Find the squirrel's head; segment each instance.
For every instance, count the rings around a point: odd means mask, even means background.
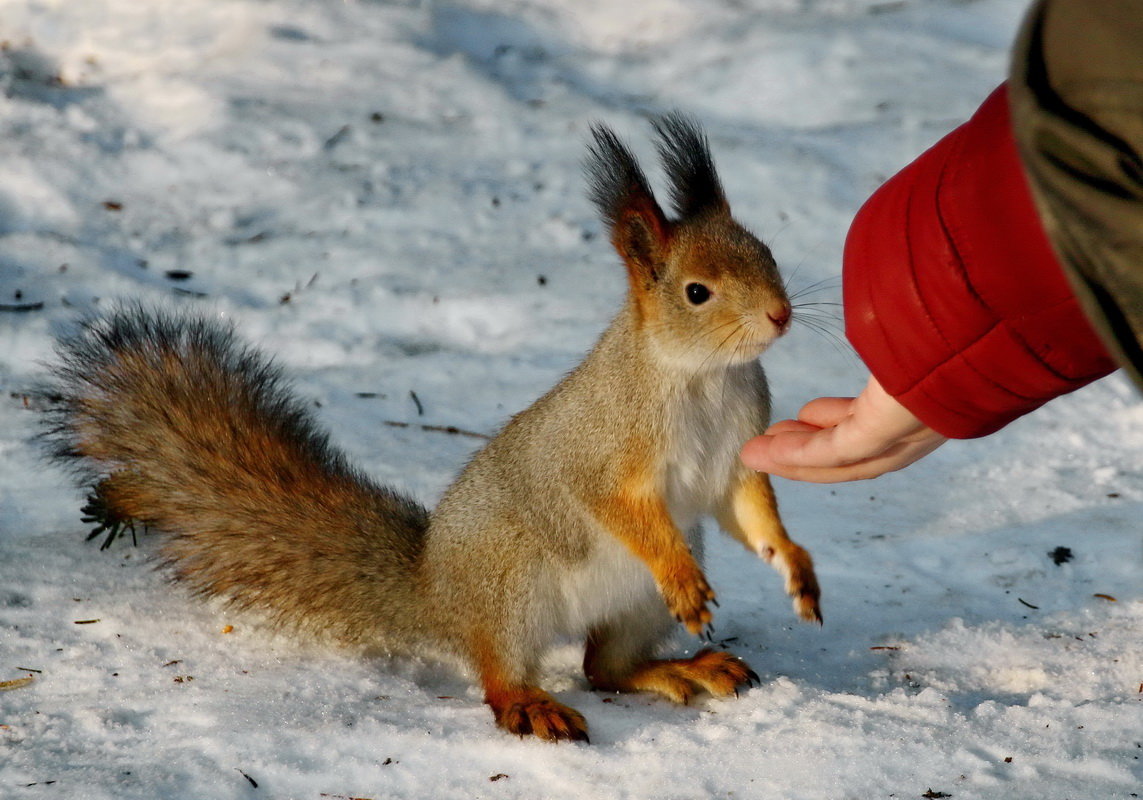
[[[627,267],[631,300],[637,322],[660,356],[701,369],[751,361],[790,326],[791,306],[770,249],[733,219],[710,153],[707,139],[693,119],[676,112],[654,120],[658,151],[669,182],[674,218],[669,219],[659,206],[635,157],[612,130],[600,124],[592,127],[593,140],[585,164],[590,186],[589,192],[610,231],[612,241]]]

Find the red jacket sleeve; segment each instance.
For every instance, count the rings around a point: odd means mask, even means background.
[[[930,427],[949,437],[968,438],[986,435],[1059,395],[1070,392],[1112,371],[1116,366],[1084,316],[1039,222],[1011,132],[1005,85],[989,97],[974,116],[882,186],[865,204],[853,222],[845,247],[843,286],[847,337],[886,390]]]

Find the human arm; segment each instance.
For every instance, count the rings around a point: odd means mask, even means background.
[[[844,290],[847,335],[875,378],[857,400],[821,399],[808,404],[798,420],[779,423],[743,448],[743,461],[749,466],[786,477],[823,481],[868,478],[902,467],[933,450],[945,438],[972,438],[992,433],[1018,417],[1113,370],[1116,365],[1085,316],[1044,231],[1032,199],[1012,133],[1005,86],[988,98],[976,115],[883,185],[860,210],[851,228],[845,249]]]

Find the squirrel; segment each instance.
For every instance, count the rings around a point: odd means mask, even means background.
[[[770,249],[733,219],[704,134],[691,117],[675,112],[652,121],[675,215],[663,213],[635,156],[610,128],[596,123],[584,164],[591,197],[627,270],[627,299],[585,360],[546,394],[514,417],[471,459],[432,511],[361,473],[334,447],[272,361],[239,341],[232,325],[194,314],[127,304],[88,321],[58,343],[47,435],[52,454],[97,487],[94,516],[108,526],[134,520],[162,532],[161,556],[193,591],[257,610],[301,632],[401,652],[433,651],[457,657],[476,675],[499,728],[548,740],[588,740],[585,717],[538,687],[541,657],[559,639],[584,641],[583,670],[591,688],[611,692],[652,692],[681,704],[701,692],[726,697],[759,677],[730,653],[704,649],[688,659],[658,657],[679,622],[691,634],[703,634],[717,600],[702,570],[700,516],[713,516],[723,530],[780,571],[799,617],[820,623],[819,590],[810,555],[787,536],[768,477],[740,465],[737,448],[769,425],[769,390],[757,356],[789,328],[793,311]]]

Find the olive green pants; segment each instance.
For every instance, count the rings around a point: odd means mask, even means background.
[[[1143,0],[1042,0],[1032,5],[1014,50],[1009,91],[1015,134],[1044,226],[1087,314],[1111,351],[1143,390]]]

